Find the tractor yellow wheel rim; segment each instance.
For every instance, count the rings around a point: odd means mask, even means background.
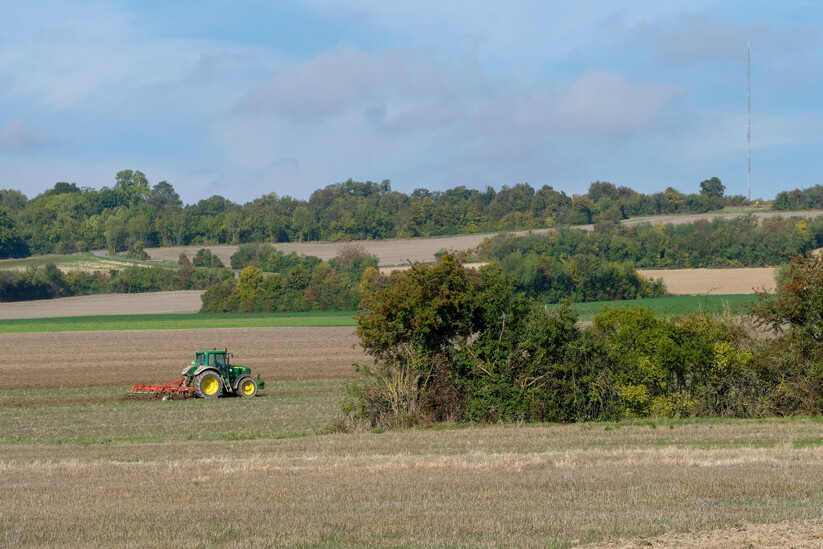
[[[218,380],[214,377],[209,376],[203,380],[202,385],[202,390],[205,394],[209,395],[213,395],[218,391],[219,385]]]
[[[255,389],[255,385],[253,381],[249,380],[248,380],[243,383],[242,384],[241,389],[244,394],[248,396],[252,395],[254,393]]]

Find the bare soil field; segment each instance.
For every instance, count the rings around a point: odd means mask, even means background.
[[[110,294],[18,302],[0,302],[0,320],[109,315],[154,314],[195,313],[200,311],[202,291],[195,290],[191,291],[176,291],[133,294]]]
[[[776,288],[775,267],[761,268],[705,269],[651,270],[646,269],[638,270],[638,273],[648,278],[661,279],[665,285],[668,292],[674,295],[713,295],[736,294],[751,294],[764,289],[770,292]]]
[[[350,378],[354,376],[353,363],[371,361],[359,348],[351,327],[325,328],[236,328],[214,329],[27,333],[2,334],[5,356],[0,366],[3,389],[44,388],[75,388],[91,386],[129,386],[139,383],[157,384],[172,381],[193,360],[195,350],[228,348],[233,354],[235,362],[249,367],[266,381]]]

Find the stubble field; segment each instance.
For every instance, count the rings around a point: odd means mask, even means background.
[[[463,546],[569,547],[587,543],[626,546],[770,547],[793,541],[795,547],[816,547],[823,543],[823,523],[819,520],[823,489],[823,423],[810,419],[733,422],[642,422],[635,424],[481,426],[396,432],[333,432],[354,362],[368,359],[353,345],[352,327],[340,328],[285,328],[2,334],[7,355],[0,370],[4,384],[0,406],[0,545],[11,547],[70,546],[121,547],[170,546],[214,547]],[[236,361],[259,371],[269,384],[257,399],[151,401],[122,399],[131,383],[170,381],[185,365],[195,349],[216,347],[233,349]]]

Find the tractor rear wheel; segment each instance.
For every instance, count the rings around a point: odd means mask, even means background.
[[[206,399],[217,398],[223,393],[223,381],[220,375],[214,371],[206,371],[197,376],[195,384],[196,391],[199,396]]]
[[[237,387],[236,394],[241,397],[251,397],[255,396],[258,390],[258,386],[255,380],[251,377],[247,377],[239,380]]]

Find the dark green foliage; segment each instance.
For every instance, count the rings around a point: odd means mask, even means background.
[[[567,255],[557,250],[563,248],[564,242],[556,242],[556,234],[543,237],[533,236],[523,238],[511,237],[496,237],[489,245],[488,259],[498,260],[503,269],[515,279],[517,290],[531,297],[554,304],[564,300],[575,302],[631,299],[665,296],[665,289],[660,281],[652,281],[638,275],[633,265],[627,261],[618,262],[606,260],[592,251]],[[561,231],[561,236],[579,236],[585,238],[586,232]]]
[[[468,276],[463,266],[450,255],[445,255],[440,264],[433,266],[416,263],[409,269],[393,276],[391,280],[383,279],[384,287],[376,291],[371,291],[362,296],[361,306],[366,310],[359,320],[357,332],[365,349],[375,357],[384,357],[394,354],[398,346],[406,346],[415,349],[423,349],[428,353],[442,352],[456,339],[464,340],[473,333],[475,314],[473,296],[478,281],[476,276]]]
[[[336,257],[327,263],[315,257],[299,255],[295,253],[285,254],[269,245],[249,244],[241,245],[231,259],[233,268],[242,270],[237,281],[226,278],[203,294],[203,312],[237,312],[336,311],[356,309],[359,298],[359,285],[361,277],[367,268],[377,266],[377,258],[365,252],[365,248],[361,246],[343,246]]]
[[[105,272],[87,273],[82,271],[62,272],[51,262],[40,268],[30,267],[21,273],[4,271],[0,271],[0,301],[23,301],[82,295],[113,293],[138,293],[187,289],[205,289],[220,281],[220,275],[216,269],[192,268],[188,281],[184,281],[180,275],[181,270],[163,267],[128,267],[124,269]]]
[[[710,179],[705,180],[700,183],[700,194],[707,209],[712,210],[722,208],[723,204],[723,200],[722,200],[725,189],[725,187],[717,176]]]
[[[29,257],[30,253],[29,246],[17,228],[16,223],[10,211],[0,207],[0,259]]]
[[[339,241],[519,230],[547,227],[557,224],[594,223],[601,231],[628,217],[666,213],[697,213],[721,206],[740,203],[739,197],[717,195],[723,184],[714,178],[701,182],[701,194],[684,194],[672,189],[649,196],[606,182],[594,182],[586,195],[571,197],[546,185],[536,190],[527,183],[482,191],[460,186],[443,191],[415,190],[410,196],[392,190],[389,180],[379,183],[348,180],[314,191],[308,201],[269,194],[241,206],[221,196],[213,196],[185,206],[171,184],[163,180],[152,187],[143,172],[125,169],[116,174],[114,186],[97,190],[62,181],[30,201],[18,191],[0,190],[0,208],[9,209],[19,235],[34,254],[81,251],[107,248],[115,252],[128,250],[138,241],[146,247],[209,244],[320,240]]]
[[[579,336],[574,314],[567,306],[550,311],[535,305],[515,290],[513,281],[497,266],[486,266],[478,272],[468,271],[450,254],[445,254],[438,265],[418,265],[390,277],[366,280],[357,332],[366,351],[375,357],[374,366],[358,366],[366,381],[353,391],[349,410],[355,416],[376,426],[405,425],[430,421],[467,420],[495,421],[576,419],[587,401],[577,381],[580,376],[569,352],[570,346]]]
[[[208,249],[199,249],[192,263],[197,267],[218,268],[223,268],[224,266],[221,260]]]
[[[806,210],[823,208],[823,186],[818,184],[803,190],[797,189],[790,191],[782,191],[777,194],[773,203],[773,208],[780,211],[795,210]]]
[[[788,274],[779,284],[774,296],[761,292],[759,305],[754,308],[754,312],[764,323],[777,332],[787,329],[789,334],[797,341],[812,352],[823,347],[823,290],[823,256],[816,255],[808,258],[797,257],[792,260]]]
[[[137,241],[132,244],[128,251],[126,255],[127,258],[141,260],[145,260],[149,259],[149,254],[145,251],[143,242]]]
[[[823,343],[820,339],[818,295],[823,295],[823,260],[798,260],[774,300],[759,306],[765,322],[788,327],[792,332],[776,339],[755,338],[753,326],[728,314],[694,313],[666,320],[643,308],[606,307],[587,329],[578,328],[575,315],[566,303],[549,309],[516,293],[513,280],[498,267],[488,266],[477,272],[467,271],[448,253],[438,265],[419,265],[386,279],[370,272],[363,280],[364,299],[357,332],[365,350],[375,357],[373,366],[357,366],[364,379],[353,387],[346,410],[355,418],[377,427],[404,426],[442,421],[556,421],[611,420],[644,417],[754,417],[823,413]]]
[[[523,283],[526,291],[535,292],[529,285],[541,281],[548,271],[562,272],[563,258],[597,257],[590,266],[629,262],[639,268],[710,268],[777,265],[787,263],[790,257],[807,253],[823,244],[823,217],[806,220],[799,218],[772,218],[763,220],[761,225],[752,215],[734,219],[699,220],[689,224],[661,224],[615,225],[606,230],[585,231],[571,228],[562,228],[554,232],[521,237],[502,235],[495,237],[482,250],[486,259],[499,261],[505,265],[522,263],[517,257],[509,257],[517,252],[531,270],[522,274],[512,271]],[[548,286],[543,282],[543,292]],[[545,274],[538,272],[541,267]]]

